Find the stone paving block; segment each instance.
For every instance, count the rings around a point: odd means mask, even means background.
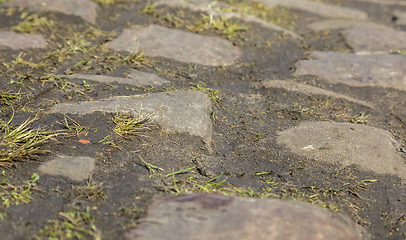
[[[406,11],[401,11],[397,10],[392,14],[397,17],[396,24],[401,25],[406,25]],[[405,4],[406,6],[406,1]]]
[[[44,37],[42,35],[38,34],[22,34],[9,31],[0,31],[0,45],[9,47],[14,50],[18,50],[30,48],[45,48],[46,46],[46,41]]]
[[[157,75],[150,73],[143,72],[135,70],[131,70],[131,72],[129,76],[129,78],[124,78],[107,76],[97,75],[91,75],[77,74],[66,76],[67,78],[72,79],[77,79],[90,80],[99,82],[104,83],[113,83],[126,84],[138,86],[161,86],[164,84],[170,83],[169,81],[159,77]]]
[[[137,228],[128,232],[125,240],[230,240],[250,240],[254,239],[273,240],[296,240],[300,239],[323,240],[360,240],[357,226],[349,218],[342,214],[328,209],[297,201],[274,199],[257,199],[228,196],[215,194],[193,193],[170,198],[154,202],[149,208],[147,217],[140,222]]]
[[[334,98],[340,98],[360,105],[374,110],[374,106],[372,104],[347,96],[337,93],[326,90],[316,87],[309,85],[299,83],[283,81],[279,80],[269,80],[262,82],[259,84],[257,84],[258,87],[263,88],[279,88],[284,89],[288,91],[295,92],[299,92],[308,95],[322,95]]]
[[[406,90],[406,57],[402,55],[392,54],[370,55],[358,55],[349,53],[327,52],[321,52],[315,51],[309,53],[309,57],[313,60],[302,60],[297,63],[294,75],[315,75],[332,83],[344,83],[355,86],[373,86],[390,87]]]
[[[393,5],[406,6],[406,2],[403,0],[383,0],[385,1],[381,0],[357,0],[363,2],[367,2],[379,4],[386,5]]]
[[[275,6],[277,5],[286,7],[300,10],[309,12],[318,15],[329,18],[346,18],[353,19],[364,20],[368,19],[368,15],[364,12],[359,10],[327,4],[326,3],[306,0],[255,0],[267,6]]]
[[[332,20],[327,20],[314,22],[309,25],[308,27],[313,30],[316,31],[322,31],[328,29],[334,30],[335,29],[359,29],[363,28],[368,29],[390,29],[390,28],[384,25],[378,24],[373,22],[363,21],[354,20],[336,19],[330,19]]]
[[[391,174],[397,176],[406,181],[406,169],[405,160],[398,154],[397,149],[400,145],[392,136],[388,131],[360,124],[317,122],[304,122],[298,126],[287,129],[279,133],[277,140],[278,144],[285,145],[292,153],[322,161],[341,164],[343,167],[355,164],[364,170],[368,171],[372,171],[379,174]]]
[[[342,31],[342,33],[347,42],[351,47],[357,54],[366,54],[383,53],[387,53],[394,50],[406,50],[406,32],[392,29],[347,29]]]
[[[120,36],[109,43],[108,46],[113,49],[119,51],[127,51],[132,53],[137,52],[143,52],[147,55],[152,56],[157,56],[171,58],[181,62],[194,63],[210,66],[231,65],[242,55],[240,49],[227,40],[216,37],[203,36],[196,34],[174,29],[170,29],[156,25],[151,25],[147,27],[141,27],[137,29],[124,29]]]
[[[0,5],[0,6],[11,7],[19,7],[28,8],[29,11],[35,12],[43,10],[60,12],[66,14],[70,14],[74,15],[79,16],[83,19],[93,24],[96,24],[97,11],[99,7],[95,2],[88,0],[13,0]]]
[[[70,157],[64,156],[66,157],[59,157],[55,159],[48,162],[42,163],[38,169],[41,173],[46,174],[58,176],[63,176],[75,181],[81,181],[90,177],[94,169],[95,159],[88,157]]]
[[[174,92],[163,92],[144,95],[127,96],[98,101],[58,104],[51,108],[51,112],[55,112],[77,114],[87,114],[97,111],[116,113],[117,110],[120,113],[136,116],[139,114],[152,114],[151,119],[165,130],[177,133],[188,133],[192,135],[199,136],[205,139],[206,143],[210,143],[212,134],[212,122],[210,118],[211,108],[211,103],[206,94],[195,91],[178,91]]]
[[[290,36],[294,39],[302,40],[302,37],[295,33],[271,23],[265,21],[256,17],[250,15],[234,12],[230,12],[222,11],[212,8],[215,7],[225,7],[229,8],[233,6],[222,3],[210,1],[197,1],[187,2],[180,0],[160,0],[153,3],[159,6],[167,6],[175,8],[187,8],[193,11],[200,12],[204,12],[215,17],[219,17],[226,19],[233,19],[233,18],[242,20],[246,22],[256,23],[260,25],[265,28],[276,31],[282,32],[282,33]]]

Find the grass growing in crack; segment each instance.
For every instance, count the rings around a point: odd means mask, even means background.
[[[349,187],[349,192],[356,196],[360,199],[362,199],[358,192],[358,190],[364,190],[369,188],[368,184],[366,183],[373,183],[377,181],[378,180],[372,179],[365,179],[367,180],[363,180]],[[349,184],[346,184],[343,186],[347,185]]]
[[[241,26],[237,20],[237,22],[233,22],[227,19],[222,18],[218,18],[214,19],[209,16],[202,14],[204,16],[199,20],[195,23],[195,24],[187,26],[188,29],[194,31],[201,31],[209,29],[211,29],[220,33],[221,33],[228,38],[232,38],[236,36],[237,32],[248,30],[251,27],[245,26]]]
[[[368,122],[370,116],[369,115],[365,116],[365,112],[363,112],[360,116],[348,119],[344,119],[347,121],[351,123],[362,124],[364,124]]]
[[[254,177],[264,179],[264,181],[268,186],[261,189],[253,189],[249,187],[241,187],[226,183],[226,179],[220,180],[225,175],[223,174],[206,181],[199,180],[192,176],[181,179],[176,179],[175,175],[169,174],[164,176],[171,179],[162,179],[168,187],[159,190],[170,192],[177,195],[182,193],[195,192],[216,193],[241,197],[264,198],[279,198],[286,199],[288,198],[309,203],[337,211],[341,211],[341,209],[337,206],[328,202],[330,200],[334,198],[339,199],[342,195],[343,190],[327,189],[319,189],[314,186],[300,190],[286,183],[277,183],[273,177],[268,177],[272,172],[262,171],[256,171]],[[183,170],[177,172],[183,173],[187,170],[193,170],[193,168]],[[361,185],[364,186],[365,182],[361,182]]]
[[[184,24],[186,22],[180,18],[172,15],[168,13],[162,18],[166,21],[172,26],[176,28],[178,28]]]
[[[228,2],[234,6],[230,8],[220,8],[221,11],[236,12],[254,16],[263,20],[280,26],[287,29],[291,29],[292,25],[294,25],[294,21],[297,17],[291,13],[287,9],[276,6],[264,6],[260,3],[249,2],[243,3],[233,3],[232,1]]]
[[[16,56],[15,60],[14,60],[11,62],[13,66],[13,67],[20,66],[28,66],[33,68],[37,68],[41,66],[41,64],[35,64],[29,61],[25,60],[24,59],[24,55],[25,57],[26,53],[20,52],[18,56]],[[8,66],[7,68],[11,67],[7,65]]]
[[[11,106],[14,102],[15,101],[19,101],[23,99],[23,95],[21,93],[21,89],[16,93],[14,93],[10,91],[8,92],[0,91],[0,106],[3,105]]]
[[[117,148],[121,150],[121,148],[113,142],[109,140],[111,137],[111,135],[107,135],[106,137],[96,143],[99,143],[113,147]]]
[[[4,178],[0,180],[0,198],[3,206],[7,208],[12,205],[18,205],[21,203],[29,203],[32,198],[32,190],[38,190],[36,187],[36,183],[40,176],[35,173],[31,176],[30,180],[26,181],[26,183],[21,185],[14,185],[8,182],[9,179],[6,177],[4,171],[3,172]],[[6,213],[0,213],[0,219],[4,220],[3,219]]]
[[[39,80],[45,82],[47,82],[48,81],[53,83],[60,91],[69,93],[69,92],[73,91],[76,86],[75,84],[68,81],[64,79],[67,76],[63,75],[57,75],[49,74],[49,75],[41,77]]]
[[[84,35],[79,35],[75,33],[72,39],[68,39],[64,44],[60,44],[54,51],[48,54],[49,55],[44,58],[45,62],[46,60],[50,60],[56,58],[60,62],[64,61],[65,59],[69,59],[70,57],[78,52],[85,53],[88,51],[88,47],[90,47],[91,43],[85,39]]]
[[[176,180],[174,175],[169,175],[172,176],[171,183],[172,181],[173,187],[171,188],[165,189],[165,190],[177,195],[184,193],[190,192],[221,193],[226,194],[225,189],[222,185],[227,181],[225,179],[219,182],[215,182],[225,174],[222,174],[209,180],[204,182],[198,181],[194,179],[196,178],[191,177],[187,177],[187,179],[185,180],[181,180],[177,179]]]
[[[90,63],[102,60],[97,57],[98,53],[102,55],[108,51],[107,46],[99,42],[97,45],[94,41],[98,42],[101,38],[109,39],[117,34],[113,31],[114,32],[106,32],[96,29],[92,27],[88,27],[85,31],[81,32],[76,31],[69,26],[64,30],[66,32],[53,35],[54,41],[49,45],[53,50],[48,52],[42,59],[42,61],[45,65],[47,69],[54,69],[54,65],[72,57],[77,54],[85,55],[81,63],[86,63],[85,68],[91,68]],[[76,66],[72,68],[79,68],[81,66]]]
[[[406,50],[394,50],[390,52],[390,53],[394,54],[393,53],[401,55],[406,55]]]
[[[38,147],[59,134],[49,131],[45,131],[39,128],[34,130],[29,128],[29,125],[37,119],[37,116],[33,119],[28,119],[20,125],[16,127],[11,126],[12,117],[8,123],[3,123],[2,126],[3,135],[0,144],[0,166],[3,166],[13,161],[14,160],[33,157],[35,155],[46,152],[46,150],[40,150]]]
[[[90,199],[88,200],[95,199],[106,199],[107,197],[104,193],[102,183],[98,184],[97,184],[91,179],[90,179],[86,182],[85,186],[80,186],[75,188],[75,197],[80,199],[83,198]]]
[[[42,229],[39,233],[34,236],[35,239],[40,240],[45,238],[52,239],[81,239],[84,237],[92,237],[96,240],[101,240],[101,231],[94,225],[95,220],[94,216],[90,214],[90,207],[86,207],[86,212],[80,212],[75,209],[68,212],[60,212],[59,214],[63,220],[49,220],[49,225]]]
[[[155,14],[157,10],[156,9],[156,5],[154,4],[149,4],[151,3],[147,4],[142,10],[141,8],[141,12],[148,14]]]
[[[205,83],[201,82],[200,82],[193,86],[192,86],[190,90],[195,91],[199,91],[204,93],[208,95],[209,99],[210,99],[216,102],[220,102],[222,99],[223,98],[219,97],[220,90],[216,90],[214,91],[209,88],[207,88]]]
[[[158,171],[163,171],[163,169],[161,168],[151,164],[147,162],[140,156],[139,156],[141,160],[145,165],[145,166],[150,173],[150,174],[154,174],[156,169]]]
[[[191,170],[195,169],[195,167],[190,167],[190,168],[179,170],[179,171],[167,174],[166,177],[174,176],[175,175],[185,173]]]
[[[91,0],[94,2],[98,3],[102,5],[112,5],[117,3],[120,1],[114,0]]]
[[[145,56],[143,52],[136,52],[126,57],[122,60],[122,63],[128,63],[126,64],[136,63],[134,64],[139,65],[143,64],[144,61],[145,63]]]
[[[139,114],[135,117],[126,116],[124,115],[120,115],[116,109],[116,114],[113,118],[112,121],[116,126],[114,130],[114,133],[124,138],[129,139],[129,136],[139,135],[140,136],[145,136],[139,133],[143,130],[149,130],[151,129],[147,126],[150,126],[150,118],[152,114],[148,115]]]
[[[84,134],[86,135],[88,134],[88,130],[84,127],[68,116],[66,115],[65,114],[64,119],[61,123],[68,131],[75,135],[79,137],[80,134]]]
[[[84,79],[82,84],[85,89],[88,90],[90,89],[90,86]]]
[[[21,18],[25,20],[24,21],[15,26],[11,27],[13,29],[18,31],[22,33],[35,33],[39,32],[39,30],[44,28],[47,27],[51,28],[55,27],[55,25],[54,21],[50,20],[45,17],[39,17],[38,14],[34,14],[30,16],[25,12],[21,15]]]
[[[98,45],[92,45],[90,41],[95,39],[101,36],[105,36],[110,35],[92,27],[89,27],[86,31],[82,32],[77,32],[73,30],[69,30],[69,37],[62,39],[64,44],[58,44],[55,49],[42,59],[44,61],[57,59],[59,63],[65,60],[78,53],[87,54],[85,53],[93,52],[102,47]],[[114,32],[111,36],[115,35]]]

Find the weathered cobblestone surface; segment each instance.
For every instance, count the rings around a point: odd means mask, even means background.
[[[404,239],[406,228],[404,221],[406,194],[406,36],[405,19],[406,5],[404,1],[352,0],[166,0],[0,0],[0,239],[149,239],[237,239],[312,239],[361,240]]]

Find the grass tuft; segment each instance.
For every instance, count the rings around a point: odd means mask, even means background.
[[[28,15],[25,11],[21,16],[21,18],[25,20],[24,21],[15,26],[11,27],[13,29],[18,31],[22,33],[29,33],[31,34],[40,32],[38,31],[42,29],[46,27],[51,28],[55,27],[55,25],[54,21],[50,20],[49,20],[45,17],[39,17],[38,14],[34,14],[30,16],[26,16]]]
[[[21,89],[16,93],[14,93],[10,91],[8,92],[0,91],[0,106],[4,105],[11,106],[14,102],[15,101],[19,101],[23,99],[23,96],[20,91],[21,91]]]
[[[86,212],[80,212],[75,209],[68,212],[60,212],[61,220],[49,220],[49,225],[45,226],[40,232],[40,233],[35,235],[34,238],[40,240],[45,238],[50,239],[82,239],[88,237],[92,237],[96,240],[101,240],[101,232],[94,224],[95,220],[94,216],[90,214],[90,207],[86,207]]]
[[[46,150],[40,150],[38,147],[59,134],[48,131],[42,130],[41,128],[35,129],[30,129],[28,126],[38,118],[36,117],[33,119],[28,119],[20,125],[16,127],[12,127],[11,124],[12,118],[6,123],[1,121],[1,128],[3,132],[2,136],[2,140],[0,142],[0,166],[4,166],[11,162],[15,160],[21,160],[24,158],[31,158],[35,155],[46,152]]]
[[[365,112],[364,112],[359,116],[348,119],[344,119],[347,121],[351,123],[360,124],[366,124],[368,121],[370,117],[370,115],[365,115]]]
[[[154,114],[146,115],[140,113],[136,117],[132,117],[119,114],[116,109],[116,114],[113,118],[112,121],[116,126],[114,130],[114,133],[124,138],[129,139],[130,136],[138,135],[139,136],[146,136],[139,133],[144,130],[150,130],[149,126],[151,126],[150,121],[151,123],[151,121],[150,117]]]
[[[112,5],[117,3],[120,1],[114,0],[91,0],[94,2],[98,3],[102,5]]]
[[[194,85],[189,89],[192,91],[199,91],[208,95],[209,99],[210,99],[216,102],[220,102],[222,99],[223,98],[219,97],[220,90],[216,90],[214,91],[211,89],[206,87],[206,84],[202,82],[200,82],[195,85]]]
[[[297,16],[293,14],[286,9],[278,6],[265,6],[260,3],[249,2],[239,3],[234,3],[230,1],[229,3],[234,6],[230,8],[220,8],[221,11],[236,12],[254,16],[263,20],[269,22],[287,29],[291,29],[291,27],[295,24],[294,20],[297,19]]]
[[[194,24],[188,26],[188,29],[194,31],[201,31],[209,29],[211,29],[221,33],[228,38],[232,38],[236,36],[237,32],[248,30],[251,27],[245,26],[241,26],[237,20],[237,22],[233,22],[227,19],[219,18],[214,19],[210,16],[205,16],[207,15],[202,14],[203,16],[201,19]]]
[[[151,3],[147,4],[142,10],[141,8],[141,12],[148,14],[155,14],[157,10],[156,9],[156,5],[154,4],[149,4]]]

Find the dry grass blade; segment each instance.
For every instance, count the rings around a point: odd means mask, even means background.
[[[114,116],[112,120],[116,125],[114,132],[118,135],[122,137],[128,139],[130,135],[131,136],[137,135],[140,136],[146,136],[139,133],[143,130],[150,130],[151,122],[151,117],[153,114],[146,115],[139,113],[136,117],[132,117],[123,115],[120,115],[116,110],[116,115]]]
[[[4,132],[2,139],[0,143],[0,165],[4,166],[6,162],[12,162],[13,160],[32,157],[34,155],[42,153],[47,151],[38,149],[38,146],[59,135],[58,133],[54,133],[50,131],[45,131],[39,128],[37,129],[30,129],[28,126],[38,118],[36,117],[32,119],[28,119],[20,125],[14,128],[10,126],[12,118],[7,124],[3,124],[2,128]]]
[[[5,105],[9,106],[13,104],[14,100],[15,100],[19,101],[23,99],[23,97],[19,90],[17,93],[10,92],[6,92],[0,91],[0,107],[1,105]]]
[[[69,116],[65,115],[64,120],[61,122],[60,123],[65,126],[65,128],[74,135],[75,135],[79,137],[80,134],[85,134],[85,136],[88,134],[88,130],[84,127],[81,126],[81,125],[71,118]]]

